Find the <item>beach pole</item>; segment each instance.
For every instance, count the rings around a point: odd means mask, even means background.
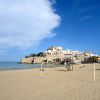
[[[40,67],[41,75],[41,79],[43,75],[42,69],[43,71],[42,67],[43,69],[43,64],[41,62],[41,69]]]
[[[93,73],[94,80],[95,82],[95,63],[93,64],[94,70],[94,75]]]
[[[46,68],[47,70],[48,67],[48,61],[47,59]]]

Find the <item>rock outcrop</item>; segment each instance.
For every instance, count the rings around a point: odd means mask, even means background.
[[[67,50],[63,50],[62,47],[49,47],[51,48],[47,49],[47,51],[38,53],[39,54],[31,54],[30,56],[26,56],[26,57],[21,59],[20,63],[26,64],[41,63],[56,63],[57,62],[58,63],[62,61],[66,61],[66,58],[71,59],[73,59],[74,62],[84,62],[84,59],[87,58],[94,56],[96,56],[90,52],[87,52],[83,53],[79,51]],[[100,62],[100,60],[97,61]]]
[[[27,58],[22,58],[20,62],[20,63],[27,64],[32,64],[34,60],[34,57],[31,57]]]

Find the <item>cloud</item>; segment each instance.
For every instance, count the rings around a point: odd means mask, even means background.
[[[52,3],[56,0],[53,0],[53,2],[50,2],[50,0],[15,0],[0,0],[0,49],[4,49],[17,47],[18,48],[28,48],[35,45],[40,43],[43,39],[51,37],[55,35],[52,31],[53,31],[53,29],[59,26],[60,20],[60,16],[56,14],[55,15],[55,11],[52,7]]]
[[[83,21],[93,18],[92,17],[94,16],[90,15],[86,15],[84,16],[83,16],[79,19]]]
[[[0,50],[0,55],[3,54],[3,55],[7,53],[8,52],[4,50]]]

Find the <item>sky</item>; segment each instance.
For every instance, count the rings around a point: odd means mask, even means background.
[[[12,0],[0,0],[0,62],[7,61],[20,61],[21,58],[32,53],[36,53],[41,51],[45,51],[48,47],[53,46],[60,46],[64,48],[65,49],[77,50],[84,51],[91,51],[96,54],[100,55],[100,48],[99,44],[100,38],[100,1],[98,0],[16,0],[18,1]]]

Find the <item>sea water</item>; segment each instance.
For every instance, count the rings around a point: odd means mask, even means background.
[[[21,64],[17,62],[0,62],[0,71],[3,70],[10,70],[23,69],[29,69],[36,68],[40,68],[42,66],[39,64]]]
[[[17,62],[0,62],[0,71],[7,70],[13,70],[26,69],[40,68],[41,68],[41,64],[21,64]],[[64,65],[58,64],[42,64],[42,68],[47,68],[60,67],[64,67]]]

